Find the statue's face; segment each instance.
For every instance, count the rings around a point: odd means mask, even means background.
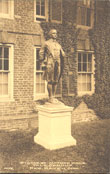
[[[51,34],[51,38],[56,39],[57,37],[57,31],[56,30],[52,30]]]

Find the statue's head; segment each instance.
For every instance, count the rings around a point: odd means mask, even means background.
[[[57,33],[56,29],[51,29],[49,32],[50,39],[51,38],[56,39],[57,37]]]

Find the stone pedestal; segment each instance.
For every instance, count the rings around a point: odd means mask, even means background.
[[[47,149],[52,150],[62,148],[69,146],[76,145],[76,141],[71,135],[71,113],[73,109],[72,107],[65,106],[63,103],[59,102],[59,104],[54,104],[48,103],[44,105],[40,105],[37,107],[38,111],[39,130],[38,134],[34,137],[34,142],[41,145]]]

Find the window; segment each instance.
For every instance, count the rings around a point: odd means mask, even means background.
[[[14,4],[13,0],[0,0],[0,17],[8,18],[12,18],[13,16],[14,8]]]
[[[13,97],[13,46],[9,45],[0,45],[0,99],[12,99]]]
[[[90,52],[86,53],[88,52],[79,52],[78,55],[78,92],[79,94],[92,93],[94,92],[94,65],[93,54]]]
[[[49,19],[53,22],[61,23],[62,21],[62,0],[51,0],[50,3],[50,18],[52,19]]]
[[[58,23],[62,23],[62,0],[35,0],[35,21],[49,21]]]
[[[78,4],[78,8],[77,15],[78,13],[77,18],[77,24],[80,25],[84,26],[91,27],[93,22],[93,0],[92,1],[90,0],[81,0],[83,1],[79,1]]]
[[[47,20],[48,16],[48,0],[35,0],[35,14],[36,12],[35,16],[36,20],[38,20],[42,21]]]
[[[39,59],[39,53],[40,47],[36,47],[38,48],[35,48],[35,80],[34,91],[34,95],[35,99],[39,99],[44,98],[48,96],[47,90],[47,86],[46,82],[43,78],[43,72],[45,72],[41,69],[43,69],[40,64]]]

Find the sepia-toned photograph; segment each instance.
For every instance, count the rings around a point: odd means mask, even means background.
[[[0,0],[0,174],[6,173],[11,174],[21,173],[50,174],[110,174],[110,0]]]

